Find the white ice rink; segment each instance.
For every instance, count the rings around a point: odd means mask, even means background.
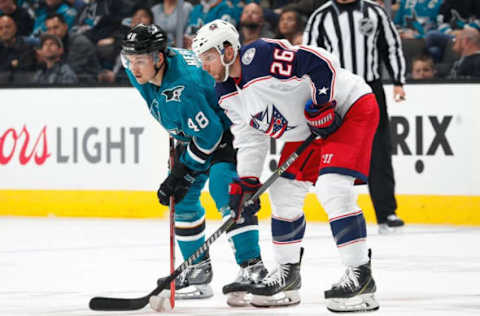
[[[89,298],[97,295],[127,297],[143,296],[153,289],[158,277],[168,275],[168,222],[158,220],[138,220],[0,217],[0,315],[47,315],[54,316],[75,315],[158,315],[148,307],[142,310],[129,312],[95,312],[88,309]],[[423,316],[438,315],[480,315],[480,227],[434,226],[408,225],[402,235],[378,236],[375,225],[369,227],[369,243],[373,250],[373,270],[377,285],[377,298],[380,304],[380,310],[370,315],[419,315]],[[233,309],[227,306],[220,288],[236,276],[237,270],[230,247],[224,236],[212,245],[211,254],[214,267],[213,288],[216,296],[208,300],[178,301],[173,315],[227,315],[231,316],[276,315],[334,315],[326,310],[322,292],[339,279],[343,271],[327,225],[309,223],[304,242],[305,252],[302,268],[302,303],[294,307],[270,309],[242,308]],[[273,264],[268,221],[261,224],[261,243],[264,260],[270,269]],[[207,224],[208,234],[218,227],[219,222],[212,221]]]

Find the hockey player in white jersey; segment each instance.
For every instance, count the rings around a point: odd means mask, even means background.
[[[306,225],[302,209],[305,196],[313,183],[318,198],[328,214],[331,229],[342,260],[346,267],[346,271],[341,280],[324,293],[328,309],[335,312],[369,311],[380,308],[374,297],[376,288],[371,269],[371,254],[366,243],[366,225],[362,210],[358,206],[354,183],[367,182],[373,137],[378,123],[379,115],[375,97],[362,78],[342,69],[334,56],[320,48],[305,46],[292,46],[286,41],[261,39],[241,48],[237,30],[230,24],[221,20],[216,20],[200,28],[191,46],[202,62],[202,67],[215,78],[218,101],[233,123],[231,130],[234,135],[234,147],[238,149],[237,158],[237,172],[242,179],[259,179],[269,147],[269,136],[286,141],[281,153],[280,164],[312,133],[320,136],[271,187],[270,194],[272,205],[272,235],[275,258],[279,266],[259,284],[250,286],[248,291],[253,294],[252,305],[262,307],[291,305],[300,303],[299,290],[301,286],[300,266],[303,253],[301,245]]]

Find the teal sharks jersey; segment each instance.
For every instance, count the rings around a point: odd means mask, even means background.
[[[194,6],[192,11],[189,17],[189,21],[187,25],[186,32],[187,35],[195,35],[202,26],[216,19],[222,19],[235,25],[239,22],[235,18],[235,12],[233,6],[225,1],[223,1],[218,4],[206,10],[202,4],[198,4]]]
[[[401,0],[399,8],[394,19],[394,23],[404,28],[408,28],[416,30],[418,33],[418,38],[423,38],[428,31],[436,28],[437,18],[440,7],[444,0]]]
[[[206,170],[209,166],[210,158],[222,139],[223,133],[232,124],[218,105],[214,79],[201,68],[201,64],[192,51],[181,49],[168,48],[170,52],[166,53],[167,67],[160,87],[151,83],[139,84],[130,70],[126,70],[131,83],[140,93],[145,100],[151,114],[173,137],[188,144],[187,148],[181,156],[180,161],[193,170],[200,171]]]

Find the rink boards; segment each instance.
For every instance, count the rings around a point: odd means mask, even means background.
[[[166,209],[157,204],[155,190],[167,173],[168,135],[151,116],[145,103],[133,88],[54,88],[48,89],[3,89],[0,107],[0,215],[108,217],[164,217]],[[407,102],[395,104],[391,97],[391,86],[386,86],[392,127],[394,166],[397,184],[398,213],[409,222],[480,225],[480,128],[478,123],[480,92],[479,86],[473,84],[407,85]],[[310,220],[326,221],[326,216],[313,195],[306,198],[304,210]],[[281,143],[272,143],[263,174],[264,179],[270,174],[281,147]],[[364,187],[360,189],[359,203],[370,221],[374,220],[371,203]],[[219,218],[208,192],[204,192],[202,199],[208,218]],[[267,196],[264,196],[261,217],[268,217],[270,210]]]

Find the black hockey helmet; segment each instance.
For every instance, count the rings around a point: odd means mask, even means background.
[[[126,35],[122,43],[122,53],[126,55],[139,54],[146,54],[154,52],[165,52],[167,47],[167,33],[163,29],[156,25],[153,24],[149,25],[139,24],[132,28]]]

